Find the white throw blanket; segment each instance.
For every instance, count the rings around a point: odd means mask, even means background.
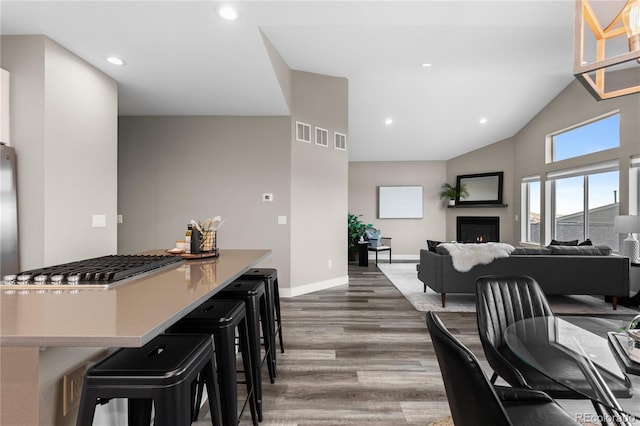
[[[490,264],[494,259],[508,257],[515,248],[509,244],[503,243],[496,243],[490,242],[488,243],[472,244],[450,243],[444,243],[438,244],[447,250],[451,256],[454,269],[460,272],[466,272],[470,270],[475,266],[481,264]]]

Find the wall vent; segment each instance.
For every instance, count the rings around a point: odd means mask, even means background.
[[[346,151],[346,135],[341,133],[335,132],[334,133],[334,148],[340,150]]]
[[[328,131],[329,130],[317,127],[315,129],[315,144],[318,145],[325,147],[328,147]]]
[[[302,122],[296,121],[296,140],[302,142],[311,143],[311,138],[310,134],[311,126],[308,124]]]

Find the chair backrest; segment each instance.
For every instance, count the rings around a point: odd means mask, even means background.
[[[472,352],[463,345],[449,332],[434,312],[428,312],[426,316],[426,322],[440,367],[453,420],[456,426],[462,426],[484,424],[499,425],[512,425],[496,393],[482,371],[477,359]]]
[[[499,353],[498,349],[505,345],[504,338],[504,332],[508,326],[517,321],[527,318],[553,315],[545,295],[538,283],[530,276],[483,276],[478,278],[476,282],[476,307],[479,335],[487,360],[496,373],[513,386],[526,386],[526,382],[518,371]]]

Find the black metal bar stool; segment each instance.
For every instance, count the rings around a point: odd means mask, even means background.
[[[201,373],[204,377],[208,395],[213,425],[220,425],[220,404],[218,395],[213,342],[210,335],[158,335],[141,348],[121,348],[90,368],[85,375],[77,422],[77,426],[87,426],[92,425],[96,403],[104,403],[113,398],[128,398],[128,425],[150,424],[152,404],[155,410],[154,425],[159,426],[191,425],[194,398],[192,385]]]
[[[211,300],[242,300],[246,305],[247,324],[249,329],[249,345],[251,350],[254,384],[254,394],[256,398],[258,415],[259,420],[262,421],[262,367],[263,361],[261,353],[260,326],[265,340],[265,358],[271,383],[274,383],[273,358],[274,339],[269,326],[270,318],[266,300],[265,282],[256,280],[237,280],[215,295]]]
[[[258,268],[250,270],[239,278],[243,280],[264,280],[267,288],[267,298],[270,298],[269,303],[272,310],[273,326],[273,331],[274,337],[277,335],[279,339],[280,351],[284,353],[284,348],[282,332],[282,324],[280,300],[278,281],[277,274],[277,269],[271,268]],[[274,362],[275,360],[275,350],[274,352]]]
[[[247,394],[253,424],[257,426],[257,401],[254,395],[255,391],[248,328],[245,303],[241,301],[212,300],[210,299],[195,309],[167,330],[167,333],[205,333],[213,336],[215,344],[215,353],[220,381],[220,394],[222,417],[224,426],[233,426],[238,424],[238,400],[235,334],[236,329],[238,330]],[[199,406],[202,394],[200,385],[196,399],[196,406]]]

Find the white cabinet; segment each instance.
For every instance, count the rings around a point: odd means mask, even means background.
[[[10,73],[3,69],[0,69],[0,141],[6,144],[10,144]]]

